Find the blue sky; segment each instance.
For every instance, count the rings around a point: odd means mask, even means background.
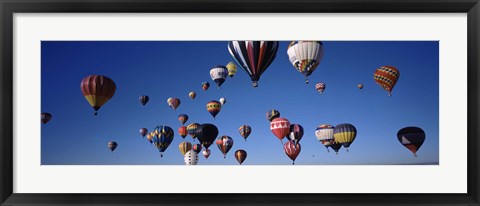
[[[282,116],[304,127],[305,134],[300,142],[302,150],[295,162],[296,165],[361,164],[418,164],[439,162],[439,66],[438,41],[324,41],[324,56],[318,68],[309,78],[311,84],[305,84],[304,78],[289,62],[286,50],[289,42],[282,41],[275,60],[261,77],[257,88],[253,88],[247,73],[239,67],[236,76],[227,79],[219,91],[208,73],[214,65],[225,65],[232,60],[225,41],[43,41],[41,47],[41,111],[53,114],[52,120],[41,128],[41,165],[184,165],[183,157],[179,151],[178,144],[185,140],[196,144],[189,135],[183,140],[176,130],[182,125],[176,118],[183,113],[190,115],[187,124],[194,122],[215,124],[219,129],[219,136],[226,135],[233,137],[234,145],[225,159],[215,144],[210,147],[211,155],[207,160],[199,153],[199,165],[231,165],[238,164],[233,155],[237,149],[244,149],[249,153],[244,165],[289,165],[293,163],[287,156],[278,140],[270,130],[265,114],[270,109],[278,109]],[[93,110],[80,92],[80,80],[91,74],[106,75],[115,81],[117,88],[115,96],[100,109],[97,116],[93,116]],[[357,128],[357,136],[348,153],[343,147],[337,156],[333,151],[328,152],[316,138],[314,132],[319,124],[336,124],[351,123]],[[158,150],[139,134],[139,129],[143,127],[151,130],[158,125],[168,125],[176,132],[172,143],[161,158]],[[426,132],[426,140],[414,158],[412,153],[401,145],[396,137],[397,131],[406,126],[419,126]],[[377,67],[386,65],[396,66],[401,74],[391,97],[373,81],[373,73]],[[214,121],[206,109],[207,102],[225,97],[227,101]],[[251,125],[252,132],[245,143],[237,129],[244,124]],[[170,97],[181,98],[181,105],[175,111],[168,106],[166,100]],[[316,82],[324,82],[328,86],[322,95],[315,90]],[[109,140],[118,142],[118,148],[112,153],[106,148]],[[150,97],[149,103],[142,107],[137,98],[145,94]],[[209,81],[211,86],[206,92],[200,88],[203,81]],[[192,90],[198,94],[195,100],[189,99],[188,94]],[[356,87],[357,83],[364,83],[363,91]]]

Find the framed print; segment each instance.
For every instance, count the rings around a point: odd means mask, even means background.
[[[221,204],[256,205],[368,205],[373,204],[406,205],[478,205],[478,59],[478,1],[336,1],[260,1],[254,2],[232,1],[74,1],[2,1],[1,60],[2,64],[1,191],[1,205],[174,205],[204,205]]]

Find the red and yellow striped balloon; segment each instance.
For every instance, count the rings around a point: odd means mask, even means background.
[[[114,96],[116,89],[116,85],[113,80],[105,76],[99,75],[90,75],[82,79],[80,87],[83,95],[88,102],[93,108],[95,111],[94,115],[97,115],[97,111],[109,100]]]

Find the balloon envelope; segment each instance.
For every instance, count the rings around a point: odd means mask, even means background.
[[[252,131],[250,126],[246,125],[242,125],[239,129],[240,136],[241,135],[245,140],[246,142],[246,138],[247,139],[251,132]]]
[[[42,123],[46,124],[47,123],[51,120],[52,116],[50,113],[41,113],[41,119]]]
[[[232,57],[237,63],[240,66],[245,70],[250,77],[253,83],[254,87],[258,86],[257,80],[259,82],[260,77],[266,70],[271,63],[272,63],[276,56],[277,50],[278,52],[279,42],[277,41],[230,41],[228,44],[228,50]]]
[[[98,110],[109,100],[115,95],[116,85],[113,80],[105,76],[99,75],[90,75],[82,79],[80,86],[82,93],[85,98],[95,111],[95,116]]]
[[[192,146],[192,150],[193,150],[197,153],[199,153],[202,149],[202,145],[200,144],[195,144]]]
[[[216,142],[216,144],[220,151],[224,154],[224,159],[226,156],[226,155],[231,148],[232,148],[233,144],[234,143],[232,138],[228,136],[224,135],[224,136],[219,137]]]
[[[182,123],[182,126],[187,120],[188,122],[188,118],[189,118],[187,114],[181,114],[178,116],[178,120]]]
[[[232,62],[229,62],[226,66],[226,67],[228,71],[228,75],[231,77],[233,77],[235,74],[237,70],[237,69],[236,65]]]
[[[146,105],[148,103],[149,99],[150,98],[146,95],[143,95],[139,97],[139,101],[142,105]]]
[[[184,161],[186,165],[197,165],[198,163],[198,153],[192,150],[188,151],[184,156]]]
[[[273,134],[280,140],[281,140],[285,137],[290,133],[290,122],[285,118],[276,118],[272,120],[270,124],[270,128]]]
[[[144,136],[147,135],[148,131],[146,128],[142,128],[139,130],[139,134],[140,133],[142,137],[146,137]]]
[[[228,71],[226,67],[221,65],[216,65],[218,66],[214,66],[210,71],[210,75],[212,79],[217,85],[220,89],[221,86],[225,81],[227,77],[228,73]]]
[[[386,91],[390,94],[388,95],[391,96],[391,93],[393,88],[397,82],[399,78],[400,74],[399,70],[395,67],[393,66],[384,66],[377,68],[373,76],[376,83]]]
[[[204,149],[202,153],[205,158],[208,159],[209,155],[210,157],[211,151],[209,149],[205,149],[205,151]]]
[[[315,88],[319,93],[323,93],[323,92],[326,88],[326,84],[321,82],[320,82],[316,84]]]
[[[335,142],[342,144],[347,150],[352,142],[355,140],[357,133],[357,131],[355,127],[351,124],[340,124],[336,126],[335,127],[333,132],[334,134]]]
[[[175,110],[177,109],[180,104],[180,99],[176,98],[168,98],[167,101],[168,105]]]
[[[197,130],[200,124],[196,123],[192,123],[187,126],[187,131],[190,136],[194,139],[197,137],[197,131],[199,130]]]
[[[193,92],[189,92],[189,94],[188,94],[190,98],[190,99],[194,100],[196,96],[196,93],[192,91]]]
[[[206,89],[207,91],[210,85],[210,83],[208,82],[203,82],[202,85],[202,90],[206,91]]]
[[[166,150],[173,140],[174,136],[174,132],[171,127],[165,126],[158,126],[149,134],[151,134],[154,145],[156,146],[160,153],[164,152]]]
[[[207,149],[208,149],[210,145],[214,142],[218,135],[218,129],[215,125],[211,124],[203,124],[198,127],[197,138],[203,146],[204,147]]]
[[[295,142],[289,141],[284,144],[284,150],[286,154],[293,162],[294,165],[294,163],[301,150],[301,146],[302,145],[298,144],[293,143]]]
[[[109,141],[111,142],[108,142],[108,149],[113,152],[117,147],[118,146],[117,142],[113,141]]]
[[[192,144],[188,142],[184,141],[179,144],[179,149],[183,157],[184,156],[185,156],[186,153],[192,149]]]
[[[179,127],[178,130],[179,135],[183,138],[184,138],[186,137],[188,133],[187,131],[187,127],[182,125],[182,126]]]
[[[276,110],[271,110],[267,112],[266,115],[267,120],[271,122],[274,119],[280,117],[280,112]]]
[[[215,120],[216,115],[220,112],[221,108],[221,103],[215,100],[211,100],[213,101],[208,102],[206,106],[207,110],[212,116]]]
[[[247,152],[245,150],[239,149],[241,150],[237,150],[234,154],[235,157],[237,161],[238,161],[240,165],[244,162],[247,157]]]
[[[289,45],[287,51],[288,56],[290,61],[296,70],[300,72],[305,78],[307,84],[308,82],[307,77],[311,75],[313,71],[317,68],[324,54],[324,49],[322,41],[292,41]]]
[[[290,126],[290,130],[288,136],[287,134],[287,138],[291,141],[292,141],[296,144],[300,143],[299,142],[302,138],[304,134],[304,130],[302,126],[298,124],[291,124]]]
[[[397,135],[397,139],[399,140],[401,144],[409,150],[416,156],[416,153],[420,148],[424,142],[426,136],[424,130],[418,127],[405,127],[398,131]]]

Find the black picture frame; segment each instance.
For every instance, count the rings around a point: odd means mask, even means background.
[[[0,205],[193,205],[197,206],[206,205],[374,205],[480,205],[479,194],[479,150],[480,146],[478,141],[479,127],[478,123],[479,91],[479,17],[480,9],[479,0],[381,0],[257,0],[253,1],[243,0],[148,0],[88,0],[83,1],[53,0],[0,0],[1,20],[0,44],[1,80],[1,90],[0,97],[1,101],[0,154]],[[13,193],[13,111],[14,105],[13,98],[13,14],[18,13],[114,13],[112,12],[141,13],[154,13],[158,12],[171,13],[206,13],[210,12],[249,13],[265,12],[270,13],[316,13],[320,12],[341,13],[467,13],[468,37],[468,173],[468,188],[466,194],[313,194],[273,194],[269,193],[259,194],[25,194]]]

